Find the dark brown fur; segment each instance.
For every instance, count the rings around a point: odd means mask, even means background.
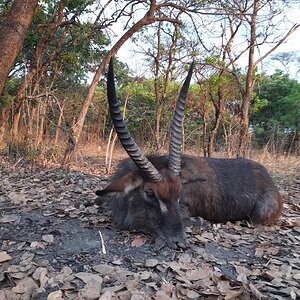
[[[106,189],[95,192],[100,196],[111,195],[109,203],[113,213],[113,217],[118,227],[122,229],[135,229],[153,232],[165,241],[167,245],[174,248],[179,244],[180,248],[185,246],[185,235],[180,210],[185,211],[191,216],[199,216],[209,221],[216,222],[236,221],[245,219],[255,224],[272,224],[280,217],[282,206],[282,199],[265,167],[253,161],[245,159],[226,159],[204,158],[182,155],[180,177],[172,177],[168,171],[168,156],[153,156],[148,158],[164,178],[162,182],[148,182],[130,159],[126,159],[120,163],[118,170],[113,177],[110,185]]]

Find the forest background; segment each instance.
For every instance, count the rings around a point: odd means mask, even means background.
[[[109,155],[117,142],[109,115],[106,93],[106,67],[110,59],[114,56],[117,93],[130,132],[147,153],[163,153],[167,151],[170,122],[181,84],[191,61],[195,61],[195,70],[187,101],[184,123],[184,147],[205,156],[212,156],[222,152],[228,157],[249,156],[251,151],[263,149],[272,153],[300,155],[300,86],[299,79],[300,59],[299,52],[291,50],[285,43],[292,40],[300,24],[293,23],[292,13],[299,8],[300,1],[245,0],[241,1],[154,1],[146,0],[114,1],[76,0],[12,1],[0,1],[0,151],[14,157],[25,157],[36,160],[49,161],[66,165],[78,151],[86,153],[93,145],[98,153]],[[276,62],[277,69],[269,67]],[[128,60],[130,50],[132,61]]]

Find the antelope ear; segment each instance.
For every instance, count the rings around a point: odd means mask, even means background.
[[[101,190],[97,190],[95,193],[99,196],[109,196],[109,194],[114,193],[123,193],[127,194],[128,193],[139,186],[142,182],[142,178],[133,172],[130,172],[122,177],[113,181],[105,188]]]
[[[181,169],[180,174],[181,183],[184,185],[185,184],[194,183],[192,182],[201,181],[206,181],[206,178],[199,176],[199,174],[196,174],[191,171],[192,170],[185,169]]]

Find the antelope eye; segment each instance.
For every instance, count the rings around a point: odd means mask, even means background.
[[[152,198],[150,197],[155,197],[154,191],[150,189],[149,190],[145,190],[145,195],[146,193],[147,197]]]
[[[149,189],[150,190],[144,190],[145,196],[145,202],[151,205],[157,205],[158,203],[158,201],[155,194],[153,190]]]

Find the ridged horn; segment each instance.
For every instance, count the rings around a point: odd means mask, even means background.
[[[181,158],[182,136],[182,125],[184,113],[186,99],[193,71],[194,62],[193,61],[189,69],[188,74],[182,87],[180,91],[175,110],[171,127],[171,131],[169,151],[169,157],[168,168],[173,176],[178,176],[180,172],[181,166]]]
[[[152,181],[160,181],[164,178],[160,173],[148,159],[137,145],[132,137],[129,132],[124,121],[120,110],[118,101],[116,95],[113,67],[113,62],[111,58],[109,65],[107,81],[107,94],[110,112],[110,115],[112,120],[119,139],[124,149],[128,154],[131,158],[140,171],[146,176],[146,178]]]

